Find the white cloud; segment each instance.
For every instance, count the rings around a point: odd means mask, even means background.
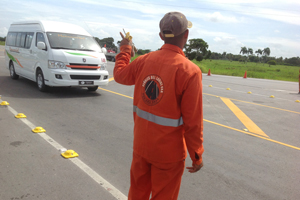
[[[234,17],[224,16],[219,12],[215,12],[211,14],[207,14],[206,20],[213,22],[229,23],[235,23],[240,22]]]
[[[269,19],[285,23],[300,25],[300,20],[299,22],[300,15],[299,11],[300,7],[300,1],[296,0],[274,1],[276,0],[242,0],[244,1],[236,0],[226,0],[222,1],[212,1],[206,2],[206,6],[212,10],[216,10],[216,12],[227,12],[236,17],[236,15],[244,15],[251,16],[259,18]],[[199,1],[199,5],[201,2],[203,5],[203,1]]]
[[[300,40],[295,40],[287,38],[279,37],[273,37],[259,36],[261,37],[257,37],[249,39],[244,39],[243,42],[244,42],[246,47],[253,48],[254,51],[258,49],[263,49],[267,47],[269,47],[271,51],[271,52],[270,56],[283,57],[295,57],[299,56],[300,48]]]
[[[6,27],[0,27],[0,35],[1,37],[3,34],[4,38],[7,34],[8,30]]]
[[[199,28],[195,28],[195,30],[191,30],[190,32],[190,34],[191,32],[190,37],[198,37],[202,38],[207,37],[233,37],[235,36],[231,34],[226,32],[211,31]]]
[[[211,43],[210,47],[211,51],[216,52],[224,52],[224,51],[228,53],[237,54],[239,53],[241,47],[245,45],[235,37],[233,36],[222,36],[220,37],[216,37],[212,40],[215,41]]]
[[[283,11],[271,9],[261,8],[263,9],[257,9],[257,12],[253,13],[249,13],[245,12],[246,15],[250,15],[262,18],[265,18],[281,22],[286,23],[297,25],[300,25],[300,20],[299,22],[300,14],[300,13],[295,13],[287,11]]]
[[[169,9],[165,7],[156,5],[156,4],[143,1],[109,1],[109,4],[107,1],[103,1],[87,0],[73,0],[73,1],[82,3],[87,4],[101,6],[105,7],[109,7],[117,9],[124,9],[134,11],[138,11],[142,13],[154,15],[160,14],[164,14],[169,11]]]
[[[184,6],[180,0],[168,0],[164,2],[145,0],[124,1],[118,0],[111,1],[83,0],[73,0],[65,1],[63,7],[61,1],[55,0],[50,2],[31,0],[26,1],[16,0],[4,0],[4,7],[1,7],[0,18],[4,15],[6,20],[0,20],[0,37],[5,36],[10,24],[15,21],[34,19],[41,19],[68,22],[80,25],[94,36],[101,39],[107,37],[113,37],[116,42],[121,39],[119,33],[123,28],[131,33],[137,48],[157,50],[163,43],[158,36],[159,28],[159,22],[165,13],[173,10],[177,10],[185,14],[189,20],[193,22],[193,27],[190,31],[189,39],[196,38],[203,38],[209,45],[209,49],[215,52],[224,52],[238,54],[241,46],[245,46],[255,49],[269,47],[271,48],[271,56],[280,56],[281,51],[287,57],[299,55],[300,49],[300,20],[300,0],[294,0],[277,1],[273,0],[217,0],[207,1],[199,0],[185,1]]]

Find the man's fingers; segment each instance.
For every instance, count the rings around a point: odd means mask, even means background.
[[[194,173],[198,171],[203,167],[203,163],[199,164],[201,165],[192,164],[194,165],[191,167],[186,167],[186,170],[187,168],[190,173]]]
[[[121,31],[120,34],[123,40],[125,38],[123,34],[122,33]]]

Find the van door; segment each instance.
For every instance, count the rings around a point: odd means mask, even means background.
[[[16,32],[9,32],[7,37],[7,41],[6,44],[8,48],[6,50],[7,55],[13,62],[15,71],[18,75],[22,75],[23,69],[23,65],[19,62],[20,56],[20,48],[16,45],[17,43],[17,37],[18,33]]]
[[[20,47],[19,52],[20,50],[20,55],[19,60],[22,65],[22,75],[27,78],[32,79],[32,75],[31,75],[29,70],[30,66],[34,65],[34,62],[32,54],[32,50],[30,49],[34,33],[32,32],[30,33],[26,32],[22,32],[21,34],[20,43],[17,45]]]
[[[34,44],[32,49],[33,53],[34,58],[35,56],[36,63],[30,70],[30,74],[31,72],[35,81],[35,70],[38,66],[39,67],[42,69],[45,81],[47,82],[48,76],[48,49],[44,34],[45,33],[39,32],[36,33],[35,42],[35,46]],[[43,42],[46,44],[46,48],[45,50],[41,50],[37,48],[37,43],[39,42]]]

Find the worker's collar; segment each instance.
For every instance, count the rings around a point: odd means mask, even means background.
[[[185,55],[182,49],[175,45],[169,44],[165,44],[160,48],[162,49],[166,49],[177,52],[178,53],[184,56],[185,56]]]

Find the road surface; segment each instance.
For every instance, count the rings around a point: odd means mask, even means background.
[[[134,87],[117,84],[113,79],[114,62],[109,62],[110,82],[108,86],[102,87],[95,92],[89,92],[85,89],[75,88],[52,88],[46,93],[39,92],[35,83],[21,77],[17,80],[12,80],[4,64],[4,48],[0,45],[0,102],[7,101],[10,106],[0,106],[0,199],[39,199],[48,200],[101,199],[105,200],[126,199],[129,187],[129,173],[132,155],[133,128],[132,99]],[[298,83],[290,82],[212,75],[203,74],[204,132],[204,166],[197,174],[184,173],[179,198],[184,200],[207,199],[231,200],[236,199],[279,199],[297,200],[300,195],[300,103],[294,102],[300,99]],[[57,149],[63,148],[75,150],[80,157],[65,160]],[[38,126],[45,129],[46,133],[33,133],[31,129]],[[23,113],[27,116],[26,120],[14,118],[16,113]],[[189,157],[185,166],[192,165]]]

